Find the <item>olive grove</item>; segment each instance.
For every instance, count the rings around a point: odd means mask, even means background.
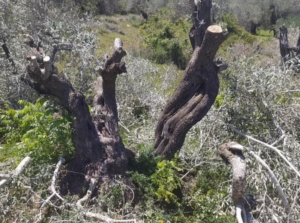
[[[120,1],[98,1],[98,9],[108,10],[112,17],[95,17],[94,12],[88,14],[89,6],[79,1],[16,1],[0,0],[0,38],[1,42],[0,73],[0,156],[3,169],[0,174],[1,201],[0,206],[1,221],[58,222],[68,221],[91,222],[236,222],[296,222],[300,220],[299,205],[299,124],[299,79],[294,65],[280,66],[280,51],[277,40],[262,43],[258,41],[250,45],[237,42],[225,48],[221,45],[230,35],[223,26],[213,25],[215,13],[228,12],[228,7],[234,7],[234,3],[216,6],[209,0],[177,4],[172,1],[157,1],[155,12],[159,7],[172,5],[172,10],[182,10],[183,17],[191,20],[186,35],[190,40],[189,61],[184,72],[171,64],[158,66],[146,58],[148,47],[142,46],[139,52],[126,43],[128,33],[118,28],[132,31],[135,23],[128,21],[131,16],[114,18],[114,13],[138,12],[154,4],[143,0],[137,9],[132,9],[136,1],[128,1],[119,11]],[[166,25],[166,21],[158,19],[155,23],[163,23],[161,37],[172,36],[173,30]],[[233,175],[218,157],[218,152],[224,160],[232,165]],[[226,58],[226,62],[215,58],[217,54]],[[108,41],[105,50],[98,46]],[[270,6],[255,5],[261,10]],[[299,60],[296,54],[292,61]],[[192,10],[187,14],[183,13],[188,9]],[[240,143],[226,143],[233,140]],[[172,20],[178,22],[175,15]]]

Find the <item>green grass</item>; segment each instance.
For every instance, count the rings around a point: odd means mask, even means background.
[[[269,40],[273,38],[274,34],[272,30],[257,29],[257,36],[255,36],[259,39],[265,40]]]

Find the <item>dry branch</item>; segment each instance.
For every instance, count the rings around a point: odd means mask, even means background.
[[[282,187],[281,186],[279,181],[271,169],[265,162],[266,161],[262,160],[257,154],[256,155],[253,151],[249,150],[248,151],[250,154],[252,156],[266,169],[269,175],[271,180],[274,184],[275,185],[279,195],[281,198],[283,205],[284,206],[289,217],[289,222],[291,223],[295,223],[294,218],[290,205],[284,192]]]
[[[136,222],[136,220],[135,219],[119,220],[113,219],[104,215],[87,211],[84,210],[82,204],[83,203],[89,200],[93,191],[95,187],[97,182],[96,179],[92,178],[90,182],[90,185],[88,190],[85,196],[77,201],[76,206],[81,210],[86,217],[93,218],[109,223],[118,222]]]
[[[236,216],[238,223],[244,223],[248,222],[247,217],[251,215],[248,214],[245,206],[246,204],[245,196],[246,174],[246,164],[245,159],[242,152],[243,148],[242,146],[235,142],[229,142],[231,143],[226,143],[220,146],[218,150],[219,154],[226,163],[230,163],[232,167],[233,174],[232,193],[232,197],[234,204],[236,208]]]
[[[299,172],[293,164],[287,160],[287,158],[283,155],[281,151],[275,147],[266,143],[252,137],[238,130],[233,126],[230,124],[227,125],[235,132],[242,136],[246,137],[246,138],[258,143],[265,146],[266,147],[277,153],[290,167],[296,174],[299,178],[300,177],[300,173]]]
[[[57,177],[58,179],[58,173],[61,166],[65,161],[65,159],[64,158],[60,158],[59,162],[58,162],[54,171],[51,183],[51,189],[52,193],[43,203],[40,208],[40,212],[38,216],[38,222],[42,220],[42,213],[45,207],[50,201],[54,196],[57,196],[59,199],[64,200],[57,192],[55,188]]]
[[[1,180],[0,183],[0,188],[4,187],[5,185],[9,183],[14,179],[20,175],[24,170],[31,160],[31,158],[29,157],[25,157],[20,163],[15,170],[13,174],[12,174],[7,178],[6,176],[5,179]]]

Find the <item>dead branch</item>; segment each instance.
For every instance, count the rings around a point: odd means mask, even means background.
[[[232,193],[232,199],[234,203],[236,210],[236,216],[238,223],[247,223],[248,221],[247,216],[252,216],[246,208],[245,192],[246,180],[246,165],[245,158],[243,155],[243,147],[239,144],[235,142],[231,142],[227,143],[221,145],[218,150],[219,154],[226,163],[230,163],[232,167],[233,174]]]
[[[265,162],[265,161],[260,158],[259,156],[249,149],[248,150],[249,154],[255,158],[267,171],[269,175],[271,180],[274,184],[275,185],[279,195],[281,198],[283,205],[284,206],[289,217],[289,222],[291,223],[295,223],[294,218],[290,205],[284,192],[282,187],[281,186],[279,181],[271,169]]]
[[[43,203],[40,208],[40,212],[39,213],[37,222],[41,221],[42,219],[42,214],[43,210],[45,207],[50,201],[54,196],[56,196],[63,201],[64,200],[57,192],[55,188],[55,186],[58,175],[59,170],[61,166],[65,161],[65,159],[61,157],[58,163],[57,164],[55,169],[53,175],[51,183],[51,189],[52,193]]]
[[[14,179],[20,175],[24,170],[31,160],[31,158],[29,157],[25,157],[20,163],[15,170],[13,174],[12,174],[7,178],[8,177],[3,177],[6,179],[1,180],[0,183],[0,188],[4,187],[5,185],[9,183]]]
[[[252,137],[238,130],[233,126],[231,124],[227,124],[232,130],[242,136],[246,137],[246,138],[258,143],[265,146],[266,147],[277,153],[290,167],[296,174],[299,178],[300,177],[300,173],[299,172],[293,164],[287,160],[287,158],[283,155],[281,151],[275,147],[266,143]]]
[[[90,199],[92,193],[96,185],[97,181],[96,179],[92,178],[90,181],[89,189],[88,190],[85,196],[77,201],[76,205],[83,213],[86,217],[93,218],[109,223],[118,222],[136,222],[136,219],[120,220],[113,219],[104,215],[87,211],[87,213],[83,208],[82,203],[88,201],[86,200]]]
[[[54,44],[53,46],[53,50],[51,54],[50,59],[52,61],[54,61],[56,54],[60,51],[72,51],[73,47],[73,45],[69,43],[66,43],[62,44]]]

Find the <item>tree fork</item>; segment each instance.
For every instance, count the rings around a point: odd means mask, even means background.
[[[191,59],[185,71],[185,74],[181,82],[177,87],[171,98],[159,118],[155,133],[155,142],[156,154],[165,156],[167,159],[171,159],[182,146],[184,142],[186,134],[190,128],[205,116],[213,104],[218,93],[219,85],[219,80],[217,75],[218,71],[226,69],[227,65],[222,63],[217,64],[213,61],[219,47],[228,35],[227,31],[223,31],[221,27],[216,25],[210,26],[206,30],[203,30],[204,24],[210,24],[210,16],[206,16],[202,15],[201,18],[207,19],[199,21],[199,15],[206,12],[210,15],[210,11],[204,11],[202,7],[211,9],[211,0],[206,0],[200,2],[196,1],[197,15],[194,20],[194,25],[192,29],[192,34],[191,45],[195,44],[195,48]]]
[[[124,146],[118,131],[118,116],[115,95],[115,82],[118,74],[126,72],[126,68],[125,63],[121,61],[126,54],[125,50],[124,52],[121,39],[116,39],[115,44],[115,51],[111,57],[106,57],[105,66],[100,69],[100,75],[95,82],[95,94],[92,111],[90,112],[83,94],[75,90],[70,82],[66,79],[64,75],[58,72],[57,68],[53,64],[53,59],[40,53],[38,47],[27,57],[30,63],[27,67],[27,72],[30,78],[23,78],[24,82],[35,89],[53,96],[59,99],[64,108],[74,117],[72,123],[73,132],[72,137],[75,150],[74,159],[69,162],[67,167],[67,171],[61,182],[63,195],[68,192],[79,194],[83,193],[82,188],[88,186],[91,178],[95,179],[100,183],[114,175],[124,175],[127,168],[129,151]]]

